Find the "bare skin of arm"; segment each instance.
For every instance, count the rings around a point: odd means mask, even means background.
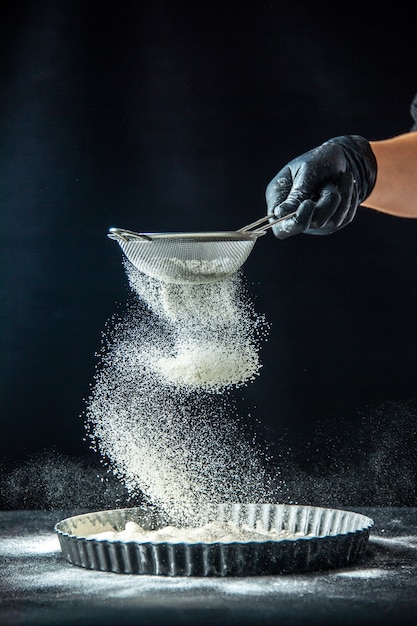
[[[378,169],[375,187],[369,197],[361,205],[394,216],[409,218],[417,218],[417,132],[410,132],[386,140],[369,142],[377,160]]]

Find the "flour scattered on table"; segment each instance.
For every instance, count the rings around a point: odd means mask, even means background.
[[[353,569],[335,573],[335,576],[347,578],[369,579],[374,578],[379,578],[389,576],[392,572],[378,568],[367,568],[365,569]]]

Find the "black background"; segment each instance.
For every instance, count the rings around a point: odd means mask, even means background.
[[[27,461],[48,450],[61,457],[95,460],[85,441],[82,415],[92,382],[104,324],[129,297],[120,248],[106,237],[110,225],[141,231],[235,229],[265,214],[265,185],[288,160],[333,136],[355,132],[376,141],[411,129],[409,105],[417,89],[414,23],[401,6],[365,13],[361,3],[342,4],[299,2],[123,2],[118,4],[71,1],[6,2],[0,25],[1,331],[1,454],[6,471],[35,466]],[[269,338],[262,350],[262,375],[241,393],[237,400],[275,446],[289,448],[282,463],[297,463],[307,474],[344,471],[349,456],[350,467],[396,468],[397,482],[385,474],[381,482],[395,482],[388,498],[400,504],[415,502],[415,399],[417,395],[417,221],[394,218],[361,208],[350,226],[330,237],[299,236],[280,242],[270,234],[258,241],[243,270],[257,310],[272,324]],[[379,503],[371,487],[365,503]],[[393,495],[405,478],[408,489]]]

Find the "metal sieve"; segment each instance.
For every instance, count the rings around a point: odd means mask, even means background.
[[[258,237],[264,235],[268,229],[283,220],[292,217],[295,213],[275,219],[268,215],[235,231],[154,233],[141,233],[119,228],[110,228],[108,237],[117,241],[128,260],[141,272],[158,280],[169,283],[203,283],[219,281],[235,273],[247,259]]]

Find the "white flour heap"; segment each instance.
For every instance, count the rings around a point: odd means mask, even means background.
[[[125,528],[120,531],[105,531],[92,535],[87,535],[91,539],[110,541],[132,541],[140,543],[150,542],[155,543],[211,543],[254,542],[273,541],[292,540],[314,535],[307,535],[301,532],[293,533],[285,529],[278,530],[273,528],[268,530],[260,522],[254,528],[244,524],[238,525],[230,521],[226,522],[209,522],[201,526],[180,528],[172,526],[168,526],[155,530],[146,530],[136,523],[132,521],[126,523]]]
[[[239,276],[203,285],[179,285],[167,284],[145,276],[126,261],[125,265],[130,286],[136,297],[126,314],[115,326],[104,348],[94,387],[87,407],[87,429],[94,448],[102,454],[115,474],[122,479],[132,495],[143,494],[152,503],[163,508],[178,525],[195,519],[195,512],[207,502],[244,501],[264,501],[270,487],[263,454],[243,432],[241,420],[235,415],[228,391],[254,380],[260,369],[259,344],[267,329],[264,319],[255,313]]]

